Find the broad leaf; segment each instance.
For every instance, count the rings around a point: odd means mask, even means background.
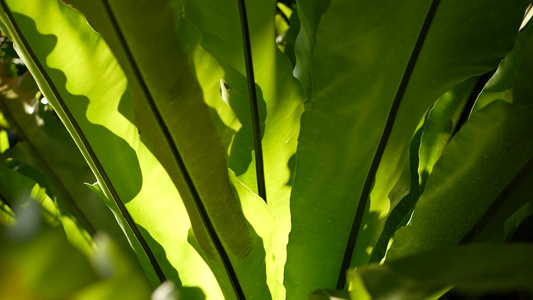
[[[271,298],[271,293],[266,283],[267,275],[275,283],[276,271],[265,265],[265,258],[271,256],[264,249],[270,249],[270,240],[258,235],[253,221],[247,221],[239,200],[234,194],[227,169],[226,150],[220,140],[219,133],[211,120],[211,114],[204,100],[202,87],[193,68],[196,58],[192,55],[196,39],[179,41],[178,37],[186,30],[181,13],[181,2],[160,2],[156,5],[146,1],[133,6],[127,1],[104,1],[91,5],[73,1],[87,15],[89,20],[106,38],[128,76],[135,115],[128,115],[138,127],[142,136],[170,175],[181,196],[192,224],[194,242],[200,246],[199,251],[216,275],[226,298],[256,297],[261,298]],[[265,220],[269,220],[270,212],[265,209]],[[272,227],[276,223],[267,223],[260,226]],[[151,29],[142,25],[151,24]]]
[[[291,200],[292,223],[286,271],[287,294],[289,298],[303,298],[312,290],[322,286],[343,288],[347,266],[359,266],[367,263],[384,225],[385,218],[396,203],[391,203],[388,196],[402,171],[410,142],[420,120],[428,109],[443,93],[469,78],[487,72],[496,66],[501,58],[511,49],[526,6],[526,1],[510,3],[504,1],[406,1],[401,2],[381,1],[334,1],[324,8],[325,1],[299,1],[299,16],[305,29],[297,41],[297,71],[301,70],[300,80],[308,87],[309,109],[303,115],[297,155],[296,175]],[[315,47],[306,46],[315,43]]]
[[[47,106],[42,104],[34,97],[37,90],[36,85],[29,73],[13,78],[8,72],[11,61],[4,61],[0,67],[0,78],[2,82],[2,90],[0,94],[0,106],[23,141],[18,143],[4,158],[14,160],[7,162],[11,165],[15,165],[19,171],[31,177],[30,173],[24,173],[25,168],[18,163],[22,162],[40,171],[39,176],[45,176],[45,181],[40,183],[49,187],[49,193],[57,197],[58,206],[63,210],[73,215],[92,236],[98,231],[104,231],[114,237],[116,243],[122,246],[125,253],[130,253],[132,265],[136,265],[136,259],[133,252],[129,251],[129,245],[113,216],[103,202],[99,201],[93,193],[83,183],[96,181],[85,161],[69,135],[53,111]],[[36,182],[38,177],[32,177]]]
[[[371,261],[387,262],[410,253],[444,245],[480,241],[517,240],[533,218],[530,199],[533,162],[532,106],[525,101],[533,96],[527,87],[530,63],[518,68],[522,52],[530,51],[523,34],[477,102],[468,119],[476,95],[503,57],[512,49],[527,0],[506,3],[502,0],[444,1],[286,1],[294,12],[273,0],[184,0],[140,1],[112,0],[78,1],[0,0],[0,22],[71,136],[97,180],[89,179],[89,186],[110,209],[128,239],[153,287],[160,286],[153,297],[165,297],[165,288],[185,299],[264,299],[347,298],[346,273],[349,267],[358,267],[347,288],[369,285],[363,267]],[[56,132],[52,114],[38,114],[48,127],[18,106],[3,105],[7,117],[25,140],[12,149],[5,130],[0,132],[0,147],[6,164],[46,185],[48,204],[53,197],[88,228],[118,227],[98,220],[98,212],[68,199],[79,187],[78,175],[66,176],[71,168],[57,167],[70,150],[44,146]],[[435,297],[446,291],[459,271],[451,267],[447,277],[409,291],[412,281],[395,275],[389,287],[351,289],[352,297],[367,299],[395,288],[419,295]],[[13,224],[16,210],[1,190],[0,220],[4,223]],[[414,268],[423,275],[424,253],[402,269]],[[99,290],[90,288],[79,298],[102,298]],[[101,289],[110,298],[120,297],[112,285]],[[14,82],[4,94],[23,95]],[[97,259],[98,271],[107,273],[105,258]],[[123,268],[119,281],[124,280],[132,269]],[[459,254],[443,250],[442,257],[453,258]],[[530,275],[519,270],[515,283]],[[87,174],[87,168],[80,164],[79,175]],[[435,261],[427,266],[447,268]],[[471,271],[484,270],[479,262]],[[288,18],[275,13],[278,6]],[[473,249],[462,253],[472,257]]]
[[[454,137],[435,166],[416,208],[409,226],[398,231],[387,258],[395,258],[440,246],[472,241],[487,225],[493,228],[484,232],[484,240],[490,239],[503,240],[502,222],[528,201],[528,192],[523,191],[530,183],[533,166],[533,129],[530,125],[533,114],[533,107],[527,81],[531,75],[531,61],[526,54],[533,50],[532,29],[521,34],[514,50],[505,59],[496,73],[497,78],[509,82],[513,82],[506,76],[513,76],[516,69],[505,70],[510,63],[519,66],[523,55],[525,59],[522,64],[521,76],[517,76],[513,84],[513,88],[507,91],[506,101],[498,96],[494,97],[490,102],[478,100],[476,105],[483,105],[481,109],[474,109],[469,120]],[[489,239],[491,234],[497,234]]]
[[[407,224],[423,189],[429,175],[457,128],[462,117],[469,111],[466,105],[475,94],[474,88],[480,81],[478,77],[473,77],[442,95],[430,109],[421,123],[411,143],[409,153],[409,160],[400,178],[389,195],[389,199],[394,202],[398,194],[405,190],[402,198],[388,216],[383,230],[372,254],[370,262],[378,262],[383,259],[392,238],[397,230]]]
[[[275,230],[272,250],[279,264],[277,279],[283,283],[283,269],[286,259],[286,247],[291,226],[290,222],[289,203],[294,170],[296,146],[299,130],[299,121],[303,108],[304,93],[298,83],[292,76],[290,61],[279,51],[275,44],[274,20],[275,8],[275,1],[247,1],[246,8],[249,23],[250,43],[258,95],[261,132],[254,132],[250,115],[247,81],[252,80],[246,77],[244,56],[243,41],[239,11],[237,1],[189,1],[185,7],[187,25],[201,32],[201,46],[216,59],[224,71],[223,78],[229,89],[224,88],[224,97],[240,121],[241,127],[236,134],[229,150],[229,167],[233,170],[240,180],[253,190],[257,192],[256,173],[253,137],[261,134],[262,140],[264,173],[266,188],[266,201],[280,223]]]
[[[355,297],[357,293],[366,293],[373,298],[365,299],[407,299],[411,300],[436,298],[452,286],[457,292],[478,294],[491,293],[498,293],[521,290],[533,293],[533,283],[531,279],[533,275],[533,264],[531,258],[533,247],[527,244],[512,244],[510,245],[471,245],[453,248],[435,249],[386,263],[382,265],[372,264],[359,268],[355,271],[350,271],[349,277],[352,299],[361,299]]]
[[[57,1],[2,1],[2,20],[11,36],[15,41],[21,54],[44,94],[51,103],[84,155],[103,190],[107,204],[112,210],[121,224],[153,286],[168,278],[174,282],[184,297],[200,298],[204,295],[196,286],[202,286],[206,293],[217,295],[220,290],[206,264],[187,241],[188,230],[190,224],[178,194],[165,171],[140,140],[137,128],[118,112],[120,106],[131,117],[131,99],[126,89],[126,78],[106,44],[79,13]]]

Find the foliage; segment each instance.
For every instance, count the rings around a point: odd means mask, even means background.
[[[151,297],[193,299],[424,299],[452,293],[480,294],[509,292],[527,296],[533,294],[530,236],[521,236],[531,230],[533,169],[533,90],[527,81],[533,77],[533,29],[527,28],[527,1],[478,0],[470,1],[246,1],[194,0],[132,1],[116,0],[78,1],[0,0],[0,21],[5,37],[0,72],[0,176],[1,222],[6,224],[0,250],[8,269],[2,269],[0,291],[35,298],[145,298],[158,287]],[[64,260],[35,254],[40,252],[64,254]],[[41,275],[57,265],[49,279]]]

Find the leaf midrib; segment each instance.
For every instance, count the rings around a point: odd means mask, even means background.
[[[252,133],[254,148],[256,171],[256,178],[258,190],[258,194],[266,203],[267,201],[266,188],[262,146],[260,121],[257,94],[256,92],[254,71],[250,38],[247,14],[244,0],[238,0],[239,12],[240,16],[243,44],[243,51],[245,63],[247,84],[248,88],[250,108],[252,124]]]
[[[102,0],[107,14],[120,44],[129,63],[133,73],[146,100],[155,119],[165,138],[175,161],[198,210],[201,219],[207,230],[208,234],[212,241],[220,257],[237,299],[245,299],[244,293],[228,255],[212,224],[206,209],[202,202],[199,192],[187,168],[175,141],[171,134],[168,126],[162,116],[157,106],[130,48],[127,42],[108,0]]]
[[[27,41],[23,35],[14,18],[10,9],[5,0],[0,0],[0,2],[13,27],[27,52],[56,99],[57,99],[61,109],[65,114],[70,123],[95,166],[99,174],[102,178],[104,185],[111,195],[120,212],[123,216],[150,262],[160,281],[163,282],[167,280],[161,268],[148,244],[137,227],[135,222],[124,205],[112,183],[80,127],[63,100],[59,92],[43,67]]]
[[[408,86],[416,64],[440,2],[440,0],[433,0],[418,36],[417,41],[411,55],[389,113],[387,121],[374,156],[363,187],[350,233],[343,259],[337,283],[337,289],[344,289],[346,282],[346,270],[349,268],[356,242],[363,218],[365,210],[379,166],[389,140],[398,111],[404,95]]]

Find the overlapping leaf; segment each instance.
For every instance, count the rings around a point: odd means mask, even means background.
[[[8,163],[14,165],[21,173],[26,169],[40,171],[34,177],[35,181],[40,176],[44,176],[45,180],[44,184],[50,188],[49,192],[55,196],[61,209],[73,215],[92,236],[98,231],[104,231],[111,235],[117,244],[121,245],[125,253],[130,253],[132,267],[137,265],[136,258],[130,248],[128,243],[110,211],[84,184],[88,182],[92,183],[96,180],[68,133],[53,112],[34,98],[37,88],[29,72],[19,77],[14,77],[6,73],[11,62],[6,60],[1,66],[0,75],[3,84],[0,99],[0,106],[13,125],[18,135],[24,140],[16,145],[4,158],[14,159]],[[24,168],[25,164],[33,168]],[[25,175],[31,176],[30,172]]]
[[[483,230],[483,240],[503,240],[503,225],[506,218],[528,201],[527,193],[524,189],[529,186],[533,152],[533,129],[530,125],[533,114],[530,91],[526,78],[531,76],[531,62],[526,54],[531,48],[531,29],[521,34],[514,50],[505,58],[497,72],[497,77],[488,86],[495,86],[494,82],[503,81],[508,82],[503,91],[507,96],[503,100],[500,93],[492,93],[495,97],[490,98],[482,94],[477,105],[483,105],[482,109],[474,109],[469,120],[456,135],[445,150],[428,181],[425,190],[418,203],[409,226],[398,231],[388,255],[389,259],[440,246],[457,244],[466,238],[470,241]],[[513,81],[507,77],[513,78],[518,70],[520,74]],[[524,60],[521,66],[520,62],[524,54]],[[513,88],[508,90],[511,81]],[[508,69],[509,64],[515,66]]]
[[[317,287],[344,287],[344,272],[348,266],[359,266],[367,262],[384,224],[384,219],[395,204],[389,201],[388,195],[401,173],[409,145],[419,121],[430,106],[441,94],[468,78],[491,70],[512,47],[526,3],[514,3],[510,6],[504,1],[472,1],[467,3],[458,1],[410,1],[406,2],[374,1],[338,1],[330,3],[320,19],[321,6],[314,2],[299,1],[299,19],[312,18],[311,24],[319,24],[315,32],[309,25],[307,36],[298,37],[296,51],[298,64],[304,73],[302,81],[311,85],[309,110],[303,115],[297,155],[297,171],[291,199],[292,223],[286,272],[288,297],[302,298]],[[317,43],[314,48],[306,47],[310,42]]]
[[[174,281],[184,296],[201,298],[203,293],[196,286],[202,286],[207,293],[216,295],[221,292],[211,272],[187,240],[190,224],[178,194],[165,171],[140,140],[137,129],[119,111],[119,107],[132,116],[130,95],[126,91],[126,78],[105,43],[80,14],[56,1],[43,3],[39,1],[3,1],[3,23],[8,26],[8,31],[17,44],[22,55],[44,94],[54,107],[93,170],[104,193],[106,201],[121,223],[140,261],[153,285],[157,286],[160,280],[168,279]]]
[[[290,219],[289,204],[294,168],[300,116],[303,111],[303,90],[292,75],[291,63],[278,49],[275,44],[275,1],[247,1],[246,5],[251,41],[251,51],[257,87],[260,112],[262,144],[263,149],[267,202],[279,221],[279,225],[275,231],[272,249],[279,264],[278,280],[283,281],[283,268],[285,263],[287,239],[290,229]],[[192,25],[200,31],[201,46],[216,59],[224,71],[223,79],[228,88],[223,87],[224,96],[238,118],[242,126],[236,134],[229,150],[229,166],[243,182],[253,190],[257,191],[254,151],[252,139],[253,131],[247,90],[246,77],[240,19],[237,1],[189,1],[185,7],[187,25]]]
[[[401,199],[388,216],[383,230],[372,254],[371,262],[380,262],[384,257],[390,241],[398,229],[407,224],[418,199],[425,186],[427,178],[453,135],[460,124],[461,118],[470,112],[467,104],[471,98],[477,96],[473,90],[479,83],[479,77],[474,77],[455,87],[441,96],[428,112],[424,119],[419,126],[410,146],[409,157],[402,175],[389,195],[389,199],[393,202],[397,201],[398,197]]]
[[[399,224],[405,224],[422,189],[418,190],[418,147],[421,143],[420,172],[431,176],[411,226],[400,231],[389,254],[393,258],[462,239],[499,240],[503,230],[508,235],[530,211],[530,203],[522,198],[531,179],[531,131],[526,124],[531,118],[531,106],[520,100],[531,96],[520,80],[508,91],[509,77],[487,89],[467,123],[438,160],[457,123],[460,109],[452,112],[446,108],[463,107],[464,98],[449,106],[434,106],[429,118],[438,119],[433,127],[416,128],[432,104],[445,92],[463,81],[491,70],[512,46],[526,1],[510,4],[500,0],[478,1],[388,1],[299,1],[297,15],[301,25],[295,47],[296,67],[294,71],[300,83],[292,77],[291,62],[275,46],[275,1],[247,1],[247,10],[239,14],[238,1],[137,1],[133,4],[126,0],[69,1],[86,15],[89,23],[107,40],[110,49],[80,14],[56,1],[2,0],[2,19],[47,98],[49,98],[99,181],[94,188],[120,221],[153,285],[167,278],[175,282],[183,298],[285,299],[284,282],[289,299],[303,299],[319,287],[343,289],[346,268],[367,264],[380,236],[378,259],[383,255],[389,240]],[[257,88],[260,129],[250,120],[249,87]],[[248,17],[251,50],[243,46],[242,19]],[[403,207],[383,234],[386,218],[401,198]],[[255,83],[245,65],[245,57],[253,58]],[[306,91],[307,102],[300,135],[300,118]],[[490,166],[483,159],[507,153]],[[258,140],[262,140],[263,159],[257,160]],[[437,211],[447,208],[454,213],[442,217]],[[262,179],[266,182],[266,197],[258,186]],[[435,224],[427,224],[438,216],[444,218]],[[311,297],[332,296],[318,292]],[[510,105],[496,99],[502,95]],[[266,171],[255,172],[262,163]],[[362,289],[358,296],[369,297]],[[362,284],[360,276],[352,284]]]
[[[199,83],[193,67],[196,58],[192,55],[199,39],[183,25],[180,1],[161,2],[156,5],[148,1],[132,6],[126,1],[103,1],[92,6],[77,1],[72,2],[87,15],[90,22],[105,36],[127,74],[131,87],[135,116],[129,116],[138,126],[143,137],[166,169],[179,190],[192,223],[195,242],[201,247],[200,251],[216,275],[226,297],[249,297],[270,298],[271,294],[266,283],[267,271],[264,258],[272,255],[265,251],[265,245],[270,245],[270,241],[258,236],[255,229],[247,221],[239,200],[233,192],[227,170],[226,152],[220,140],[219,133],[211,120],[212,115],[204,101],[202,87],[212,92],[213,82],[207,84],[202,77]],[[276,279],[276,270],[268,268],[269,277]],[[272,219],[268,210],[264,210],[265,220]],[[260,226],[273,227],[267,223]],[[152,24],[149,28],[142,24]],[[220,83],[220,77],[215,83]]]
[[[453,287],[459,292],[472,294],[497,293],[517,291],[522,291],[524,296],[533,294],[533,285],[531,281],[533,264],[530,255],[533,250],[532,246],[528,244],[514,244],[512,245],[471,245],[453,248],[449,247],[435,249],[386,263],[382,265],[372,264],[350,272],[351,293],[352,299],[407,299],[411,300],[422,299],[438,299],[440,295]]]

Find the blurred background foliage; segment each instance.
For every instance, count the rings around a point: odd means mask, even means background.
[[[3,34],[0,46],[0,236],[0,299],[149,299],[152,290],[129,245],[109,210],[86,185],[96,181],[66,130],[49,104],[39,91],[35,82],[13,48],[13,43]],[[90,205],[95,217],[106,224],[98,224],[96,228],[80,214],[78,204],[72,200],[73,195],[85,205]],[[172,299],[172,293],[158,299]],[[97,232],[97,227],[106,228]]]

